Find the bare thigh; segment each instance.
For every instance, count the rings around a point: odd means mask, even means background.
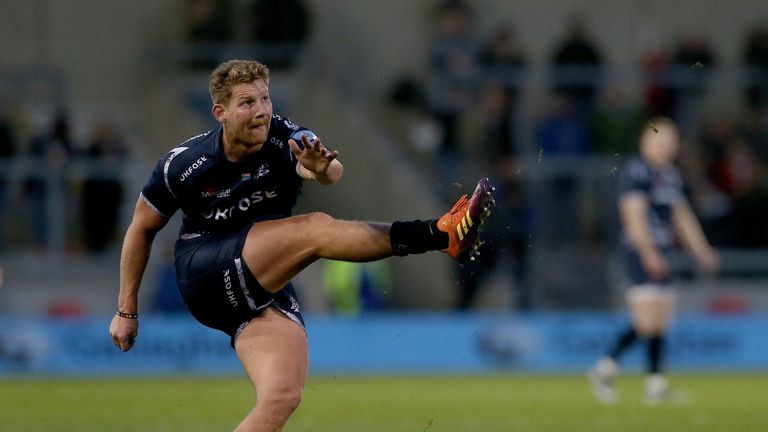
[[[268,307],[261,316],[253,319],[242,331],[236,339],[235,346],[238,357],[255,389],[257,397],[261,394],[301,391],[307,378],[308,354],[306,334],[302,328],[274,308]]]
[[[389,236],[389,224],[384,224],[339,220],[322,213],[311,213],[287,218],[260,222],[253,225],[249,232],[244,245],[242,254],[249,269],[264,289],[270,292],[277,292],[302,270],[319,258],[358,262],[372,261],[391,256],[392,252]]]
[[[673,311],[676,303],[676,297],[673,292],[655,287],[633,287],[627,293],[627,300],[632,318],[633,326],[638,333],[642,336],[651,336],[660,335],[666,332]]]

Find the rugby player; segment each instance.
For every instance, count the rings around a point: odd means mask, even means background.
[[[306,333],[291,279],[318,258],[360,262],[439,250],[460,261],[471,259],[477,250],[479,229],[493,204],[489,179],[481,179],[471,197],[462,196],[452,209],[439,219],[373,223],[338,220],[322,212],[291,216],[304,180],[330,185],[340,181],[343,171],[337,152],[328,150],[313,132],[273,113],[269,90],[268,67],[256,61],[232,60],[219,65],[211,74],[209,88],[213,103],[212,113],[219,127],[184,141],[159,160],[137,200],[134,215],[126,233],[121,254],[118,310],[109,327],[112,340],[123,352],[133,348],[138,332],[138,292],[154,238],[178,209],[183,212],[183,222],[175,248],[175,266],[181,294],[192,315],[203,324],[226,333],[257,394],[255,406],[238,427],[237,431],[280,431],[298,404],[307,375],[308,359]]]
[[[632,324],[620,333],[613,347],[589,372],[594,394],[602,403],[616,403],[617,397],[613,382],[618,370],[619,359],[623,352],[641,338],[647,340],[647,375],[645,381],[645,399],[650,404],[662,403],[669,394],[667,380],[663,373],[663,354],[666,332],[676,301],[676,296],[670,286],[671,281],[668,257],[676,238],[692,254],[703,268],[712,272],[719,267],[719,255],[709,244],[684,194],[684,184],[674,164],[679,148],[679,133],[674,122],[667,118],[656,118],[650,122],[641,135],[639,156],[628,161],[619,174],[619,212],[623,229],[621,235],[621,248],[630,285],[626,293]]]

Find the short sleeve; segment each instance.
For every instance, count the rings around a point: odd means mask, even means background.
[[[157,213],[161,216],[169,218],[179,209],[178,199],[172,193],[169,185],[166,181],[166,173],[168,162],[167,158],[161,158],[151,174],[140,195],[141,199]]]
[[[650,192],[652,185],[652,173],[646,164],[642,163],[639,159],[633,159],[626,164],[619,174],[618,189],[619,199],[629,194],[636,193],[646,194]]]

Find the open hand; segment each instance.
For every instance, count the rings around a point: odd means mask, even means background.
[[[320,175],[324,175],[327,171],[332,161],[338,157],[339,151],[330,151],[322,145],[319,137],[315,137],[315,140],[310,140],[306,134],[302,134],[301,138],[304,148],[300,149],[297,143],[294,139],[289,139],[289,145],[291,150],[303,167],[315,174]]]

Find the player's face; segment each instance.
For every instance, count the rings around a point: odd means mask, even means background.
[[[262,145],[267,140],[273,108],[267,84],[261,79],[251,83],[233,85],[231,98],[225,107],[224,116],[224,123],[228,134],[236,143],[252,146]]]
[[[662,167],[672,164],[677,156],[679,143],[679,137],[677,132],[674,128],[667,126],[648,127],[642,137],[640,147],[642,157],[652,165]]]

